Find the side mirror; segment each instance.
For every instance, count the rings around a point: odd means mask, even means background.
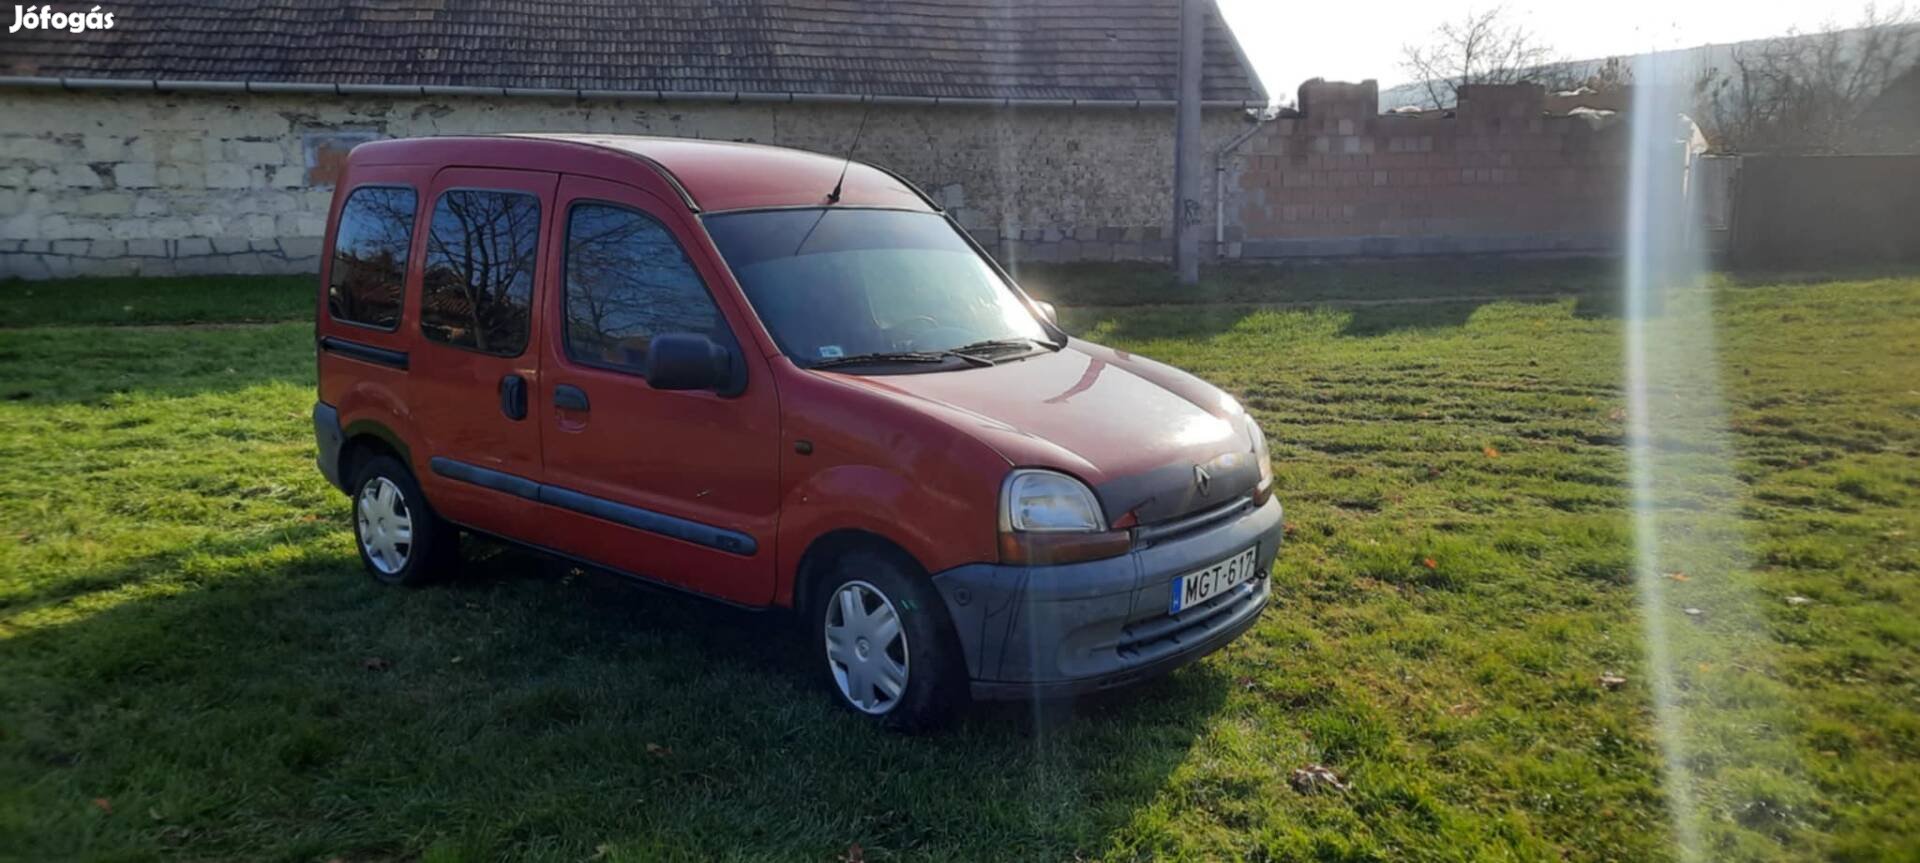
[[[1038,309],[1048,322],[1057,325],[1057,310],[1053,303],[1043,301],[1034,301]]]
[[[668,333],[654,336],[650,341],[645,378],[652,388],[664,390],[717,390],[727,385],[731,377],[731,357],[727,350],[706,336],[692,333]]]

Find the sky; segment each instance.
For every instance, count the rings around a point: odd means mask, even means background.
[[[1376,78],[1383,89],[1408,79],[1398,67],[1402,45],[1427,39],[1441,21],[1497,5],[1428,0],[1368,0],[1355,4],[1277,0],[1217,0],[1271,95],[1290,99],[1302,81],[1315,77],[1353,81]],[[1523,23],[1565,59],[1576,60],[1776,36],[1797,28],[1803,31],[1825,30],[1828,23],[1849,26],[1860,17],[1867,0],[1832,0],[1828,2],[1784,2],[1780,0],[1614,0],[1601,4],[1512,0],[1499,5],[1510,19]]]

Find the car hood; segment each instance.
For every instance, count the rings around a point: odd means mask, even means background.
[[[921,374],[844,376],[856,385],[946,416],[995,449],[1014,466],[1051,468],[1075,475],[1092,486],[1111,522],[1131,512],[1140,524],[1149,524],[1225,503],[1253,490],[1259,479],[1242,407],[1226,393],[1194,376],[1152,360],[1075,339],[1061,350],[1001,362],[993,367]],[[1195,469],[1207,472],[1204,484]]]

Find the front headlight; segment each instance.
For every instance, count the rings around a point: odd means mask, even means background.
[[[1262,498],[1271,492],[1273,481],[1273,470],[1267,441],[1263,431],[1250,412],[1245,415],[1253,445],[1253,452],[1259,471],[1259,481],[1256,494]]]
[[[1098,501],[1084,483],[1066,475],[1050,471],[1028,469],[1013,472],[1005,483],[1001,506],[1001,524],[1005,528],[1021,532],[1088,532],[1104,530],[1106,526]]]
[[[1110,529],[1096,497],[1088,486],[1074,478],[1057,472],[1037,469],[1020,469],[1009,474],[1004,484],[1000,505],[999,543],[1001,563],[1022,566],[1062,564],[1113,557],[1127,553],[1131,546],[1131,531]]]

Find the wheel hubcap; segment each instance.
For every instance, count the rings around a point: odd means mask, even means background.
[[[366,482],[356,500],[356,517],[361,546],[367,557],[382,574],[393,575],[406,566],[411,549],[412,526],[410,514],[403,495],[397,485],[385,477],[374,477]]]
[[[825,650],[830,669],[842,695],[857,708],[869,714],[885,714],[897,704],[907,685],[909,666],[906,638],[894,605],[880,590],[865,581],[851,581],[841,586],[830,598],[825,611]]]

